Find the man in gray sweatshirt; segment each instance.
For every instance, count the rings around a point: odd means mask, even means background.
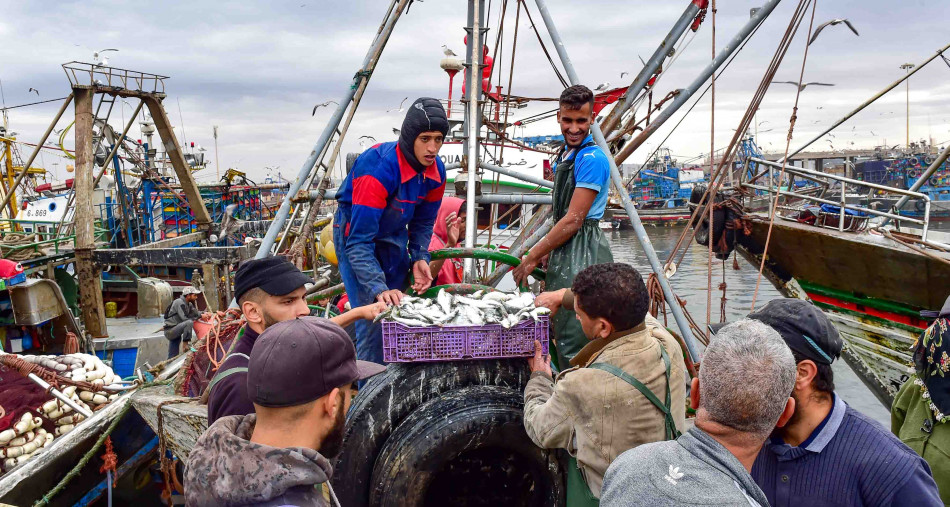
[[[761,322],[745,319],[722,328],[706,349],[698,378],[692,380],[690,402],[696,412],[695,426],[676,440],[642,445],[620,455],[606,471],[600,505],[621,507],[643,505],[654,507],[685,505],[769,506],[767,499],[749,473],[762,445],[774,428],[783,426],[793,414],[795,403],[790,396],[796,379],[796,365],[791,351],[776,331]]]
[[[200,291],[194,287],[186,286],[180,297],[172,301],[165,313],[163,331],[165,337],[169,342],[168,359],[177,356],[180,352],[181,342],[190,343],[194,322],[204,315],[197,309],[196,302]]]

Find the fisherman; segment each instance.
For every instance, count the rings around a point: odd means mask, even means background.
[[[567,506],[597,505],[607,467],[622,452],[642,444],[676,438],[685,427],[685,366],[680,345],[647,311],[649,296],[641,275],[630,265],[619,263],[591,265],[578,273],[571,288],[541,293],[534,304],[559,312],[573,309],[589,341],[572,359],[570,368],[552,379],[549,356],[541,357],[541,345],[536,342],[536,355],[528,362],[532,373],[525,390],[524,424],[529,436],[541,448],[565,448],[571,456],[568,469]]]
[[[769,501],[749,473],[763,443],[775,427],[784,425],[795,409],[795,401],[789,397],[795,382],[795,363],[791,352],[776,331],[761,322],[745,319],[723,328],[706,348],[698,377],[692,379],[690,394],[691,407],[696,409],[695,426],[676,440],[642,445],[623,453],[609,467],[605,475],[602,503],[605,507],[707,505],[746,507],[768,507]],[[798,505],[810,505],[804,498]],[[827,467],[816,468],[828,474]]]
[[[398,141],[379,144],[361,153],[337,193],[338,207],[334,220],[334,244],[339,253],[339,270],[352,306],[368,305],[378,301],[393,305],[398,304],[408,285],[407,276],[411,270],[413,279],[412,288],[420,293],[431,287],[428,247],[445,188],[446,176],[443,161],[437,156],[449,127],[444,108],[438,100],[431,98],[419,98],[410,106],[403,122]],[[359,359],[383,363],[381,324],[361,321],[356,323],[356,348]]]
[[[428,248],[430,252],[442,249],[457,247],[459,239],[464,235],[466,215],[465,200],[450,196],[444,196],[433,229],[433,234]],[[435,285],[442,285],[459,283],[463,281],[462,271],[463,267],[461,262],[456,259],[439,259],[430,261],[430,272],[434,280]]]
[[[245,415],[254,413],[254,406],[247,389],[247,374],[249,357],[260,335],[266,328],[283,321],[290,320],[311,314],[305,298],[306,289],[305,284],[312,282],[311,278],[305,275],[284,257],[271,256],[244,262],[235,273],[235,297],[246,321],[227,356],[207,388],[208,398],[208,425],[222,417],[230,415]],[[372,319],[381,311],[385,309],[385,305],[377,304],[358,308],[332,318],[331,322],[343,327],[359,319]]]
[[[576,274],[587,266],[613,261],[609,245],[598,224],[604,213],[608,198],[610,174],[607,156],[594,142],[590,132],[594,117],[593,109],[594,99],[593,92],[585,86],[575,85],[564,90],[560,96],[557,116],[565,144],[556,160],[553,199],[554,227],[526,255],[519,266],[512,271],[516,283],[524,283],[529,274],[550,254],[547,264],[546,289],[552,291],[570,287]],[[564,310],[553,317],[552,324],[557,351],[556,361],[559,368],[567,368],[569,361],[588,341],[572,310]]]
[[[891,413],[892,431],[901,441],[925,459],[931,468],[944,505],[950,504],[950,423],[950,358],[950,298],[948,298],[931,326],[921,334],[915,345],[913,354],[914,372],[895,397]]]
[[[794,414],[788,422],[773,433],[759,452],[752,471],[753,478],[764,492],[773,507],[807,504],[811,507],[851,505],[911,505],[920,506],[941,505],[934,479],[926,462],[878,423],[850,407],[835,393],[832,363],[840,354],[843,343],[836,328],[822,311],[807,301],[790,298],[773,300],[747,317],[767,324],[777,331],[791,350],[796,364],[796,376],[792,396],[796,402]],[[701,371],[708,367],[708,352]]]
[[[195,321],[208,315],[199,311],[195,304],[200,293],[198,289],[192,286],[186,286],[183,290],[181,296],[171,302],[164,314],[163,334],[169,342],[168,351],[168,359],[177,356],[180,352],[182,340],[186,344],[190,343],[193,335],[193,325]]]
[[[253,413],[223,417],[211,425],[199,438],[189,456],[184,475],[186,503],[195,506],[225,505],[310,506],[339,505],[330,483],[332,472],[331,460],[338,455],[343,443],[345,415],[349,408],[352,394],[352,383],[382,372],[385,366],[356,360],[355,349],[350,339],[338,325],[318,317],[302,317],[273,325],[260,335],[248,361],[247,383],[248,393],[253,401]]]

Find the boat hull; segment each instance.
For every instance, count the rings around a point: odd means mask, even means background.
[[[764,275],[787,297],[809,298],[823,310],[839,331],[846,345],[842,356],[885,405],[890,406],[894,396],[907,377],[910,360],[910,349],[916,338],[929,324],[919,317],[919,310],[940,308],[950,286],[950,266],[880,236],[842,232],[777,219],[774,225]],[[767,220],[753,219],[750,235],[738,237],[738,250],[755,265],[759,265],[768,229]]]

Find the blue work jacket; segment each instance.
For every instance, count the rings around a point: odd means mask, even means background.
[[[428,246],[445,187],[446,174],[443,162],[439,159],[420,173],[411,166],[401,152],[396,141],[377,145],[361,153],[337,194],[339,204],[335,223],[345,244],[337,247],[337,252],[346,257],[345,261],[360,287],[360,293],[373,296],[403,283],[412,263],[421,260],[429,261]]]

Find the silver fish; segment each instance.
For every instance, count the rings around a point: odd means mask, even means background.
[[[437,301],[443,312],[447,314],[451,312],[452,308],[452,296],[443,289],[440,290],[437,296]]]

